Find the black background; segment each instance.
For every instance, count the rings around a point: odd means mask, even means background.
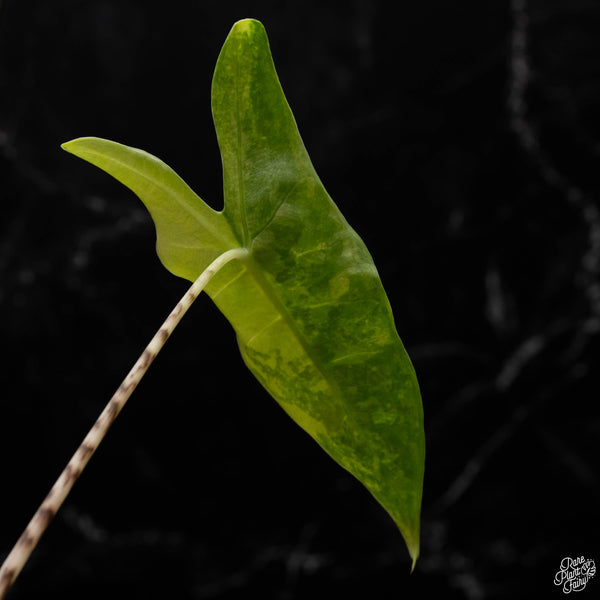
[[[100,410],[188,284],[167,273],[154,254],[154,227],[138,199],[108,176],[60,150],[60,142],[91,134],[149,150],[169,164],[215,209],[222,205],[220,160],[210,112],[210,82],[218,52],[234,21],[251,15],[265,24],[282,84],[316,168],[332,197],[372,252],[422,388],[428,441],[422,529],[422,555],[414,575],[396,527],[372,498],[283,413],[243,366],[229,325],[206,297],[196,303],[126,407],[16,584],[12,598],[244,598],[285,599],[352,598],[489,598],[562,597],[552,580],[564,555],[600,559],[598,370],[600,319],[600,5],[594,0],[316,1],[3,0],[0,9],[0,339],[4,353],[0,375],[0,557],[7,552]],[[600,582],[592,579],[583,595],[594,594]]]

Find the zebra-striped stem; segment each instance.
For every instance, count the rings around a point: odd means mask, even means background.
[[[4,599],[7,592],[16,579],[54,516],[70,492],[73,486],[134,390],[173,331],[191,305],[214,275],[228,262],[235,259],[243,259],[249,254],[246,249],[237,248],[225,252],[212,262],[195,281],[172,311],[143,352],[104,409],[36,512],[0,568],[0,600]]]

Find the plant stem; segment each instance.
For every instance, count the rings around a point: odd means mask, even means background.
[[[7,592],[18,576],[46,529],[49,523],[62,504],[80,475],[132,393],[171,334],[191,305],[214,275],[227,263],[232,260],[245,258],[248,254],[247,249],[237,248],[225,252],[212,262],[195,281],[175,307],[150,342],[119,387],[98,418],[36,512],[0,568],[0,600],[3,600]]]

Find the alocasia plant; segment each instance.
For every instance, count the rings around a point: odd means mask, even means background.
[[[290,416],[317,441],[326,452],[361,481],[391,515],[405,539],[414,566],[419,553],[419,524],[425,454],[422,406],[415,373],[397,333],[388,299],[368,250],[331,200],[314,170],[277,77],[264,28],[257,20],[236,22],[219,55],[212,84],[212,110],[222,158],[225,206],[221,212],[214,211],[165,164],[146,152],[98,138],[80,138],[64,144],[63,148],[108,172],[135,192],[148,208],[156,227],[158,256],[173,274],[196,282],[194,291],[189,293],[187,306],[203,287],[234,328],[243,359],[254,375]],[[174,323],[158,333],[154,347],[132,372],[141,376],[172,330]],[[122,386],[130,394],[137,381],[126,379]],[[124,401],[110,410],[107,419],[113,421]],[[95,448],[80,450],[87,457]]]

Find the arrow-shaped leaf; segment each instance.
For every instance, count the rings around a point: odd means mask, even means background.
[[[229,263],[210,282],[206,290],[234,328],[245,363],[271,395],[336,461],[356,476],[388,511],[400,529],[414,563],[419,555],[419,521],[424,465],[424,439],[422,406],[415,373],[396,331],[390,305],[368,250],[327,194],[313,168],[276,75],[264,29],[256,20],[236,22],[219,56],[213,80],[212,107],[223,162],[225,207],[221,213],[211,210],[168,166],[145,152],[96,138],[83,138],[66,143],[64,148],[107,171],[134,191],[148,207],[157,228],[157,250],[164,265],[174,273],[193,281],[217,255],[237,246],[248,249],[247,258]]]

